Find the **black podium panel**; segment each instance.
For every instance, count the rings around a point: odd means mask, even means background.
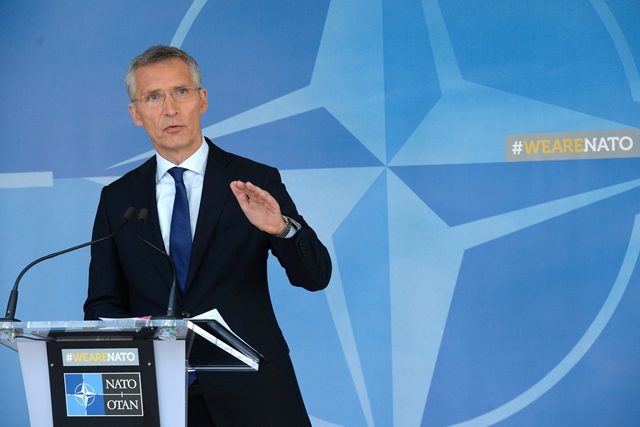
[[[125,341],[102,341],[88,342],[60,341],[47,343],[47,355],[49,363],[50,384],[52,400],[53,421],[55,427],[107,427],[116,425],[120,427],[155,427],[160,426],[153,342],[145,340],[129,340]]]

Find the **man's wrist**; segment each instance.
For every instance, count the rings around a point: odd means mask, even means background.
[[[300,223],[289,217],[282,215],[283,220],[285,223],[285,227],[282,232],[275,236],[277,237],[282,238],[291,238],[302,228]]]
[[[292,221],[289,217],[282,215],[282,218],[285,224],[284,228],[281,233],[278,234],[277,237],[282,238],[286,237],[289,233],[291,231],[292,225]]]

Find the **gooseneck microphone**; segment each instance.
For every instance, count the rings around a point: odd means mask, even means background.
[[[167,313],[165,317],[153,316],[153,318],[168,318],[175,319],[176,296],[177,290],[177,279],[175,263],[171,256],[164,251],[145,239],[141,235],[141,227],[148,218],[148,210],[144,208],[140,210],[138,217],[138,239],[161,254],[169,261],[172,269],[172,283],[168,303]]]
[[[17,305],[18,293],[18,286],[21,279],[30,268],[43,261],[94,244],[112,238],[121,231],[124,226],[131,220],[135,213],[135,208],[129,206],[124,215],[122,221],[118,228],[112,233],[104,237],[94,240],[57,252],[47,255],[37,259],[25,267],[18,276],[12,289],[6,311],[5,318],[0,319],[1,322],[18,322],[20,321],[14,318]]]

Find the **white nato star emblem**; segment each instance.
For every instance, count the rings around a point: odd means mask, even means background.
[[[80,383],[74,391],[74,396],[77,402],[85,408],[85,409],[93,403],[95,399],[96,394],[94,390],[90,385],[85,382]]]

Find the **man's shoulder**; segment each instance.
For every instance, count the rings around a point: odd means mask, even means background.
[[[156,162],[155,155],[141,165],[131,170],[113,181],[105,187],[105,190],[116,192],[124,188],[128,188],[134,183],[139,182],[141,178],[149,174],[155,175],[155,166]]]
[[[210,154],[211,158],[226,165],[231,165],[238,169],[245,169],[257,171],[265,171],[271,169],[275,169],[274,167],[249,158],[244,156],[227,151],[208,140],[210,144]]]

